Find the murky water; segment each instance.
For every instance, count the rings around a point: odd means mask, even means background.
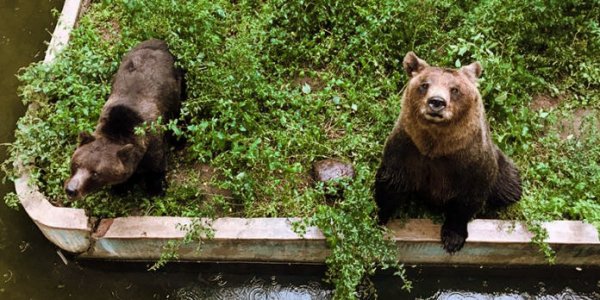
[[[270,266],[215,264],[183,264],[171,265],[159,272],[147,272],[145,264],[74,261],[70,259],[66,266],[57,253],[57,249],[47,241],[23,211],[12,211],[0,202],[0,300],[27,299],[182,299],[331,299],[330,287],[321,281],[325,270],[323,266]],[[412,293],[401,291],[399,280],[387,275],[379,275],[373,278],[382,299],[600,299],[600,269],[583,268],[580,272],[574,268],[512,269],[448,268],[421,267],[408,270],[415,287]],[[17,81],[14,75],[20,68],[42,58],[53,27],[54,18],[50,12],[53,8],[61,9],[61,0],[0,0],[0,121],[0,144],[12,140],[16,119],[25,112],[16,95]],[[0,185],[0,197],[13,189],[12,184]],[[5,158],[4,148],[0,145],[0,160]]]

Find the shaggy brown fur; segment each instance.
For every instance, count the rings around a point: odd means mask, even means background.
[[[103,108],[96,129],[92,135],[85,133],[80,134],[80,144],[73,155],[71,162],[71,177],[65,182],[65,191],[70,198],[81,197],[104,186],[122,184],[129,180],[134,173],[144,173],[146,177],[146,188],[152,195],[162,192],[166,167],[165,154],[166,145],[163,135],[150,133],[140,136],[134,134],[135,127],[145,122],[150,123],[162,118],[166,122],[178,114],[183,90],[183,79],[182,72],[175,68],[173,55],[169,51],[165,42],[153,39],[141,43],[125,55],[117,72],[114,76],[111,93]]]
[[[440,233],[444,249],[451,253],[461,249],[468,235],[467,224],[484,206],[486,202],[495,206],[505,205],[519,201],[521,194],[521,182],[518,171],[510,160],[497,147],[491,139],[480,94],[477,88],[477,80],[481,73],[481,66],[477,62],[459,69],[447,69],[430,66],[410,51],[404,59],[403,65],[410,78],[403,96],[402,111],[396,124],[385,144],[382,162],[376,176],[375,197],[379,210],[378,215],[380,223],[387,223],[397,208],[414,198],[424,202],[431,207],[441,209],[446,217]]]

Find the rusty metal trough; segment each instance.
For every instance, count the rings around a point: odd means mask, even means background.
[[[83,258],[119,260],[155,260],[160,257],[162,249],[170,241],[182,240],[187,233],[179,225],[192,224],[192,219],[180,217],[130,217],[100,220],[95,229],[83,209],[54,207],[34,186],[29,185],[29,174],[23,168],[22,176],[15,181],[16,190],[22,205],[31,218],[49,240],[60,248]],[[389,231],[399,247],[399,260],[404,263],[427,264],[524,265],[546,265],[547,261],[536,246],[530,242],[532,235],[523,223],[497,220],[474,220],[469,225],[470,235],[464,248],[456,254],[450,255],[442,250],[439,236],[440,226],[428,220],[414,219],[402,224],[393,221],[389,226]],[[184,244],[177,250],[180,261],[224,261],[284,263],[323,263],[329,253],[324,236],[317,228],[308,228],[306,234],[300,236],[293,231],[291,225],[294,219],[276,218],[222,218],[215,220],[202,220],[210,223],[215,233],[214,238],[204,240],[201,249],[195,244]],[[600,266],[600,243],[598,232],[594,226],[578,221],[556,221],[544,223],[549,235],[547,242],[556,250],[556,263],[561,265],[582,266]],[[68,43],[70,30],[75,26],[82,4],[82,0],[66,0],[44,61],[51,64],[56,54]]]

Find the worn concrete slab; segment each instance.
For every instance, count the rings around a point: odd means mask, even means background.
[[[63,50],[66,46],[70,38],[70,34],[77,21],[82,4],[82,0],[65,0],[62,10],[53,33],[52,38],[48,46],[44,60],[44,63],[51,63],[59,52]]]
[[[62,249],[69,252],[78,253],[85,251],[89,248],[90,242],[90,235],[92,230],[88,218],[85,214],[84,210],[71,208],[59,208],[54,206],[40,193],[36,187],[29,185],[29,174],[25,167],[18,165],[22,175],[15,182],[15,188],[21,203],[25,210],[45,236],[53,243]],[[59,52],[67,45],[70,33],[76,21],[81,4],[81,0],[65,0],[62,11],[49,44],[44,61],[46,63],[51,63]],[[29,109],[35,109],[35,107],[30,106]]]
[[[482,219],[477,219],[472,221],[468,225],[469,237],[466,242],[499,243],[529,243],[531,239],[534,235],[527,230],[527,226],[521,222],[500,220]],[[549,235],[547,242],[551,244],[584,244],[593,243],[600,244],[598,232],[594,226],[578,221],[555,221],[543,223],[543,227],[547,229]],[[394,238],[406,241],[439,241],[440,224],[436,224],[427,219],[415,219],[405,224],[398,222],[391,222],[388,227],[394,234]]]
[[[203,240],[201,245],[196,243],[181,246],[178,251],[180,260],[205,261],[230,261],[322,263],[329,253],[323,236],[317,228],[309,228],[304,236],[300,236],[293,231],[291,225],[296,219],[274,218],[222,218],[214,220],[204,219],[200,222],[214,229],[214,238]],[[106,219],[101,221],[96,232],[93,236],[93,245],[88,252],[81,254],[85,258],[104,258],[130,260],[156,260],[169,241],[182,241],[187,232],[181,228],[192,223],[192,219],[179,217],[126,217],[128,218]]]
[[[27,173],[23,173],[23,175],[15,181],[15,189],[22,205],[27,213],[46,237],[57,246],[66,251],[74,253],[78,253],[88,250],[90,243],[90,235],[92,231],[88,218],[85,214],[84,210],[71,208],[61,208],[53,206],[36,188],[29,185],[29,177]]]
[[[389,223],[389,233],[398,245],[400,261],[404,263],[427,264],[527,265],[547,265],[547,260],[539,252],[539,247],[530,243],[532,233],[528,232],[524,224],[519,222],[495,220],[475,220],[469,224],[470,237],[462,250],[452,256],[442,249],[439,235],[440,225],[424,219],[414,219],[403,223],[396,221]],[[182,245],[178,252],[180,260],[199,261],[238,261],[261,262],[312,263],[323,263],[330,252],[326,244],[325,238],[317,228],[309,228],[306,234],[301,236],[293,232],[291,223],[298,219],[270,218],[245,219],[241,218],[223,218],[212,221],[204,219],[215,231],[215,237],[199,244]],[[100,234],[93,235],[94,243],[88,252],[81,254],[82,258],[103,258],[127,260],[154,260],[160,257],[161,249],[170,241],[181,241],[185,235],[184,231],[179,230],[180,225],[190,224],[191,220],[186,218],[158,217],[131,217],[107,220],[103,220],[99,228],[103,227]],[[600,265],[600,242],[597,232],[593,226],[577,221],[559,221],[546,224],[552,246],[557,252],[556,264],[567,265]]]
[[[408,263],[464,264],[485,265],[547,265],[548,261],[540,252],[539,247],[530,242],[533,235],[522,222],[497,220],[477,219],[470,222],[468,226],[469,236],[462,250],[452,255],[447,254],[441,247],[440,234],[441,224],[435,224],[429,220],[420,219],[408,221],[405,225],[394,221],[390,224],[389,228],[399,248],[399,260]],[[555,221],[542,224],[549,233],[548,242],[556,252],[556,264],[563,265],[600,265],[600,243],[598,232],[594,226],[578,221]]]

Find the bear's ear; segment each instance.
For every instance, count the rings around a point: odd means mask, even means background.
[[[132,161],[133,158],[135,154],[134,152],[134,148],[135,148],[133,144],[127,144],[117,151],[117,155],[120,160],[124,163],[127,162]]]
[[[410,51],[411,52],[408,52],[404,58],[403,63],[404,70],[407,72],[408,76],[412,78],[420,72],[425,68],[429,66],[426,62],[418,57],[414,52]]]
[[[79,142],[80,140],[79,146],[82,146],[89,143],[93,142],[95,139],[95,137],[87,132],[80,132],[79,137]]]
[[[482,72],[482,67],[480,63],[479,62],[475,62],[461,68],[460,71],[462,72],[470,78],[472,82],[477,82],[477,79],[481,76]]]

